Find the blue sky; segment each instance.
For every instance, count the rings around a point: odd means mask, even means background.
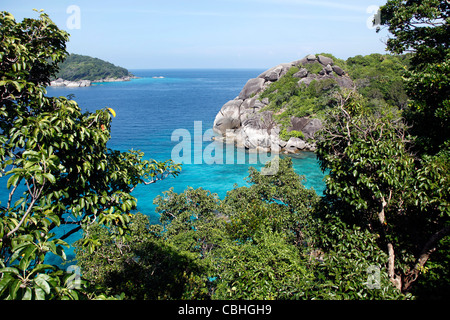
[[[88,55],[100,58],[129,69],[156,68],[269,68],[280,63],[297,60],[311,53],[329,53],[343,59],[360,54],[384,53],[387,34],[384,30],[378,34],[366,25],[373,12],[371,8],[385,4],[386,0],[234,0],[110,0],[106,1],[90,0],[1,0],[0,10],[10,11],[19,22],[25,17],[38,17],[32,9],[43,9],[58,26],[71,34],[68,52]],[[69,10],[73,5],[80,12]]]

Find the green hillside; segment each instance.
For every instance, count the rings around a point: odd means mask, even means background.
[[[122,67],[118,67],[113,64],[100,59],[78,54],[70,54],[64,62],[60,63],[60,71],[57,73],[56,78],[60,78],[71,81],[85,80],[89,80],[93,81],[108,78],[118,78],[131,75],[128,70]]]
[[[364,97],[366,105],[372,109],[384,108],[388,106],[394,106],[401,109],[406,106],[408,98],[405,91],[402,77],[403,73],[409,62],[406,55],[373,54],[364,56],[360,55],[343,60],[337,58],[330,54],[321,54],[331,58],[334,62],[345,70],[353,81],[358,92]],[[319,81],[312,81],[309,86],[304,85],[299,87],[298,78],[293,75],[300,70],[296,67],[292,67],[280,80],[270,85],[259,97],[268,98],[271,103],[263,110],[271,110],[275,112],[275,119],[281,124],[290,125],[291,116],[301,117],[310,116],[322,117],[329,108],[337,103],[336,93],[342,91],[336,80],[330,79]],[[311,73],[318,73],[324,68],[317,62],[304,66]]]

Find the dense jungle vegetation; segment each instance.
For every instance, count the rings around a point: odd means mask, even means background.
[[[374,54],[363,56],[359,55],[345,60],[339,59],[331,54],[322,53],[322,55],[333,59],[335,65],[343,69],[353,82],[355,88],[366,107],[375,110],[392,108],[403,109],[407,106],[408,97],[404,87],[403,76],[408,65],[410,55]],[[339,104],[343,92],[342,88],[335,79],[329,78],[314,80],[309,84],[298,85],[299,78],[293,76],[302,68],[306,68],[311,74],[317,74],[324,68],[318,61],[301,67],[293,67],[278,81],[271,84],[265,91],[260,94],[260,99],[269,98],[270,104],[262,110],[273,110],[275,120],[285,129],[290,126],[290,117],[313,117],[325,120],[329,110]]]
[[[28,19],[18,22],[7,12],[0,13],[1,42],[0,55],[0,152],[1,174],[6,180],[10,198],[0,208],[0,298],[5,299],[193,299],[449,299],[450,217],[450,146],[449,137],[450,94],[449,1],[421,1],[389,0],[381,9],[381,23],[391,34],[386,47],[395,56],[373,55],[348,59],[345,63],[348,71],[359,85],[356,90],[341,90],[332,94],[333,104],[322,109],[325,125],[317,137],[317,156],[323,170],[327,170],[326,191],[323,198],[303,186],[301,177],[294,172],[289,157],[265,165],[278,168],[270,176],[251,168],[248,187],[234,187],[223,200],[203,189],[187,189],[182,194],[169,190],[155,199],[161,223],[152,226],[145,214],[135,213],[136,201],[131,193],[137,184],[151,184],[167,177],[179,175],[181,167],[169,160],[165,162],[145,160],[139,151],[121,152],[107,149],[113,112],[107,109],[84,113],[73,99],[46,97],[45,86],[58,71],[58,65],[67,57],[66,44],[69,35],[58,28],[44,12],[39,19]],[[65,237],[55,237],[52,229],[70,222],[76,230],[84,230],[83,236],[75,245],[82,278],[44,262],[45,254],[52,253],[64,257]],[[23,195],[14,195],[20,186],[25,187]]]

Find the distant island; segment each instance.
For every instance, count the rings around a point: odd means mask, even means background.
[[[50,84],[52,86],[85,87],[90,86],[94,82],[105,82],[128,81],[135,77],[126,69],[115,65],[106,61],[88,56],[76,54],[70,54],[66,59],[66,60],[59,65],[60,70]]]

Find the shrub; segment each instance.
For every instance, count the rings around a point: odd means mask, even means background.
[[[286,128],[283,128],[280,133],[280,139],[286,141],[287,141],[291,138],[294,137],[302,139],[306,138],[305,137],[303,133],[304,132],[293,130],[288,132]]]

